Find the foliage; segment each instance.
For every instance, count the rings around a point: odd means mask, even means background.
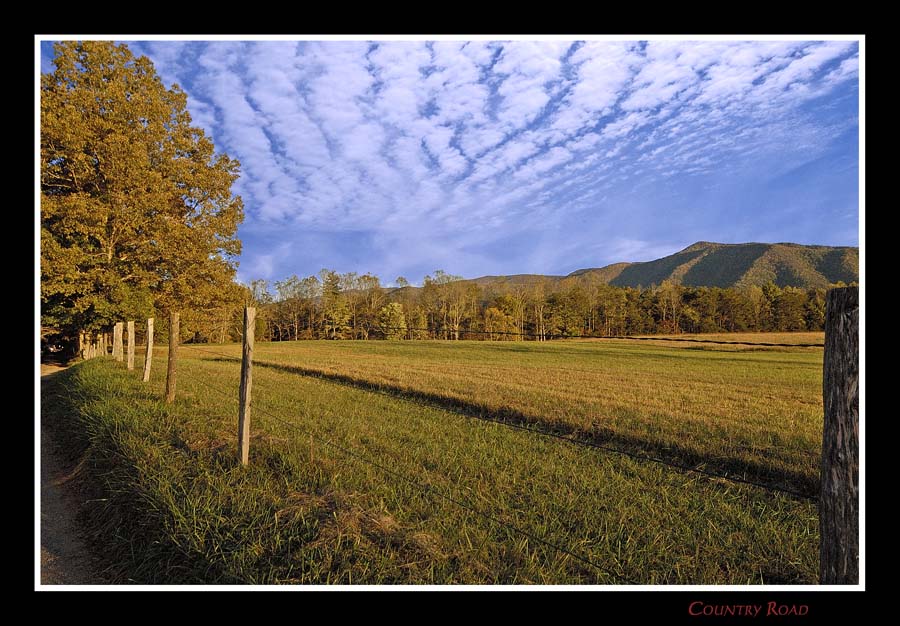
[[[73,332],[108,328],[114,321],[147,317],[173,308],[202,310],[234,306],[232,280],[240,244],[235,231],[243,216],[241,200],[230,192],[240,164],[223,154],[215,154],[212,142],[191,122],[185,94],[176,86],[166,90],[147,57],[135,58],[126,46],[100,41],[71,42],[55,44],[55,71],[41,76],[41,288],[42,324]]]
[[[405,318],[403,314],[402,306],[398,303],[392,302],[381,308],[378,318],[378,326],[385,339],[402,339],[406,334],[407,330]]]
[[[537,340],[572,337],[608,337],[645,334],[684,333],[821,331],[824,326],[824,289],[779,288],[774,282],[737,288],[687,287],[670,280],[646,289],[606,285],[589,273],[564,279],[554,286],[551,281],[536,281],[527,286],[516,284],[480,286],[477,281],[467,281],[439,270],[425,278],[423,287],[384,288],[376,275],[340,274],[332,270],[322,270],[318,277],[293,277],[275,283],[278,295],[273,302],[268,295],[253,298],[263,307],[266,330],[262,338],[276,340],[328,338],[333,339],[366,339],[387,337],[384,331],[374,335],[371,330],[384,325],[379,321],[385,304],[395,304],[397,326],[404,326],[407,339],[430,339]],[[258,291],[265,281],[253,281],[253,290]]]

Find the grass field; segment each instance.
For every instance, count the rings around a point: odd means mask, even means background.
[[[644,335],[638,337],[662,342],[668,339],[675,339],[679,341],[690,340],[699,340],[703,342],[714,341],[728,342],[721,345],[717,349],[725,349],[730,344],[745,342],[747,344],[736,349],[754,349],[753,344],[763,343],[774,344],[788,344],[795,345],[818,344],[824,344],[824,332],[793,332],[777,333],[771,332],[769,333],[712,333],[696,334],[682,333],[670,335]],[[770,345],[765,349],[773,349]]]
[[[503,418],[576,438],[652,455],[683,465],[701,465],[707,469],[811,495],[817,494],[822,422],[821,385],[822,349],[771,349],[703,344],[698,350],[691,344],[660,345],[625,341],[587,341],[553,342],[306,342],[259,344],[255,356],[259,365],[274,364],[291,373],[317,374],[360,387],[385,389],[397,395],[476,414]],[[784,343],[783,336],[756,335],[757,340]],[[238,347],[209,349],[238,358]],[[196,356],[217,357],[196,349]]]
[[[256,345],[250,468],[235,465],[238,346],[184,346],[180,352],[179,400],[171,407],[160,403],[166,351],[158,349],[149,386],[114,362],[99,359],[76,366],[45,386],[43,415],[64,425],[75,414],[77,427],[64,428],[63,443],[79,442],[99,495],[85,519],[114,561],[110,576],[139,582],[649,584],[816,583],[818,563],[818,523],[815,503],[771,490],[676,469],[668,465],[546,436],[550,432],[672,462],[703,462],[706,469],[814,492],[821,428],[821,350],[718,351],[625,342],[568,341],[543,343],[419,342],[310,342]]]

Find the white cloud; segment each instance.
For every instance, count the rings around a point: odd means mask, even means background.
[[[476,224],[490,224],[516,233],[579,207],[590,208],[622,183],[642,185],[715,171],[725,160],[748,162],[777,154],[789,165],[819,155],[841,126],[824,127],[796,112],[799,105],[857,77],[859,61],[854,42],[727,41],[455,42],[153,42],[137,46],[152,57],[164,79],[184,86],[194,121],[212,133],[217,146],[242,161],[242,176],[236,188],[244,197],[249,223],[278,225],[286,234],[295,229],[366,230],[387,234],[381,243],[411,232],[441,248],[435,259],[457,259]],[[267,250],[241,270],[266,276],[279,261]],[[622,241],[622,255],[647,242]],[[415,248],[424,256],[430,249],[424,242]]]

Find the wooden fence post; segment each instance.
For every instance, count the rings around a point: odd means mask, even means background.
[[[167,366],[165,401],[169,403],[173,402],[175,398],[176,384],[176,365],[177,351],[179,340],[180,316],[179,312],[170,312],[169,317],[169,342]]]
[[[858,410],[859,340],[858,332],[859,312],[859,300],[858,287],[831,289],[826,296],[825,341],[823,379],[824,420],[819,511],[820,527],[820,584],[859,584],[858,454],[859,450]]]
[[[128,339],[127,354],[127,370],[134,370],[135,346],[135,325],[134,321],[127,321],[127,335]]]
[[[250,426],[251,393],[252,383],[252,359],[254,343],[256,307],[245,307],[244,312],[243,344],[239,398],[238,456],[242,465],[247,465],[249,460]]]
[[[99,337],[99,341],[100,355],[105,357],[106,353],[106,343],[105,345],[106,337],[106,333],[102,332]]]
[[[150,378],[151,367],[152,363],[153,340],[154,330],[154,318],[147,318],[146,337],[146,343],[147,341],[144,363],[143,376],[142,378],[143,382],[148,382]]]
[[[82,359],[86,359],[85,352],[85,335],[84,331],[79,331],[78,338],[78,354]]]
[[[117,322],[114,326],[113,356],[117,361],[121,361],[124,359],[123,350],[123,322]]]

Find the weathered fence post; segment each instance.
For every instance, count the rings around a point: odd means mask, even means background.
[[[124,359],[123,350],[123,322],[117,322],[114,326],[113,356],[117,361],[121,361]]]
[[[106,333],[104,332],[99,335],[99,341],[100,355],[105,357],[106,353]]]
[[[127,370],[134,370],[135,346],[135,325],[134,321],[127,321],[127,328],[128,343],[127,350]]]
[[[85,352],[85,335],[84,331],[79,331],[78,338],[78,354],[82,359],[86,359]]]
[[[825,342],[823,376],[824,419],[819,516],[820,522],[820,584],[859,584],[858,454],[859,450],[858,410],[859,340],[859,300],[858,287],[831,289],[826,296]]]
[[[169,403],[173,402],[175,398],[176,384],[176,362],[179,339],[180,316],[179,312],[170,312],[169,317],[169,342],[167,366],[166,389],[165,401]]]
[[[150,378],[152,360],[154,325],[154,318],[147,318],[146,335],[146,343],[147,341],[144,363],[143,376],[142,378],[143,382],[148,382]]]
[[[245,307],[244,311],[243,338],[243,344],[239,400],[238,456],[242,465],[247,465],[249,460],[250,426],[251,393],[252,383],[252,363],[255,329],[255,318],[256,312],[255,307]]]

